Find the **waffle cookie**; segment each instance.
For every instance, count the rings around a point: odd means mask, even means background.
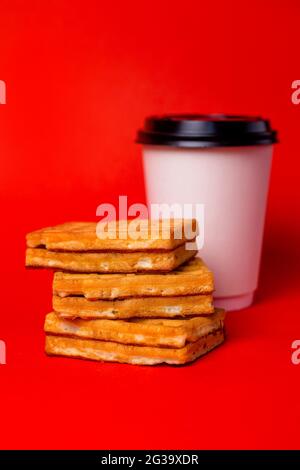
[[[61,297],[57,295],[53,295],[53,310],[62,318],[66,318],[73,319],[77,318],[86,319],[95,319],[99,318],[108,319],[122,319],[142,317],[149,317],[170,318],[180,316],[187,316],[213,313],[213,299],[211,294],[206,295],[201,295],[166,297],[141,297],[111,300],[89,300],[82,296],[75,296]]]
[[[211,272],[200,258],[196,258],[173,272],[161,274],[156,273],[135,275],[131,274],[74,274],[59,272],[55,273],[53,284],[53,293],[61,297],[80,295],[90,299],[109,299],[150,296],[178,296],[202,294],[211,294],[214,288],[213,277]]]
[[[126,363],[144,365],[153,365],[163,363],[178,365],[190,362],[212,350],[224,341],[224,333],[223,329],[219,329],[200,338],[194,342],[188,343],[182,348],[155,347],[147,346],[127,345],[109,341],[103,341],[60,336],[47,335],[45,351],[49,355],[53,355],[102,361]]]
[[[155,319],[105,320],[101,319],[95,320],[68,320],[59,318],[55,313],[49,313],[46,317],[44,329],[47,334],[105,341],[112,341],[118,343],[135,345],[162,346],[177,348],[181,348],[190,342],[194,342],[207,335],[223,328],[224,312],[220,310],[208,316],[201,316],[185,319],[178,320],[170,319]]]
[[[150,271],[171,271],[192,258],[196,255],[197,251],[188,249],[187,250],[186,245],[182,245],[170,251],[148,252],[96,252],[92,253],[88,252],[67,252],[53,251],[43,248],[27,248],[26,253],[26,267],[37,267],[52,268],[74,272],[93,273],[132,273]]]
[[[71,251],[108,251],[115,250],[119,251],[162,250],[172,250],[190,240],[194,240],[198,233],[197,223],[195,219],[163,219],[159,220],[150,220],[116,221],[98,223],[88,222],[70,222],[55,226],[42,229],[29,233],[26,238],[28,248],[45,248],[49,250]],[[135,232],[134,239],[130,235],[130,228],[138,228]]]

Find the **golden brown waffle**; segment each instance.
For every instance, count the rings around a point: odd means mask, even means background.
[[[212,333],[193,342],[188,344],[182,348],[153,347],[147,346],[126,345],[114,342],[82,339],[60,336],[47,335],[45,351],[49,355],[59,355],[69,357],[114,362],[144,365],[153,365],[161,363],[176,364],[184,364],[190,362],[203,355],[222,343],[224,340],[224,334],[223,330],[217,330]]]
[[[170,318],[180,316],[187,316],[213,313],[213,298],[210,293],[209,295],[198,295],[170,297],[141,297],[116,300],[89,300],[82,296],[77,296],[60,297],[56,295],[53,296],[53,309],[60,317],[65,318],[73,319],[77,318],[88,319],[104,318],[109,319],[123,319],[137,317],[147,317]]]
[[[213,280],[213,276],[211,272],[200,258],[196,258],[183,266],[170,273],[158,274],[140,274],[136,275],[130,274],[108,274],[104,275],[98,274],[74,274],[58,272],[54,274],[53,289],[54,294],[63,297],[74,295],[79,295],[84,296],[89,299],[109,299],[148,296],[174,296],[204,294],[211,294],[214,288]]]
[[[132,344],[154,346],[164,346],[176,348],[182,348],[189,342],[195,342],[200,338],[223,328],[223,324],[225,315],[224,311],[218,310],[213,314],[206,317],[200,316],[181,320],[173,319],[155,319],[117,320],[68,320],[59,318],[54,312],[47,315],[44,328],[46,333],[61,336],[68,336],[77,338],[92,339],[106,341],[112,341],[124,344]]]
[[[196,220],[170,219],[172,220],[165,219],[161,220],[152,220],[150,225],[148,220],[111,222],[105,223],[81,222],[71,222],[38,230],[30,233],[26,236],[27,242],[27,246],[31,248],[44,247],[50,250],[73,251],[98,251],[115,250],[119,251],[160,250],[172,250],[178,246],[183,244],[187,241],[195,238],[198,233]],[[137,226],[137,239],[132,239],[128,233],[128,228]],[[99,238],[101,227],[103,232],[107,233],[106,238]]]
[[[52,251],[42,248],[28,248],[26,251],[26,266],[31,267],[37,267],[52,268],[76,272],[93,273],[130,273],[152,271],[170,271],[181,265],[195,256],[197,252],[196,250],[187,250],[183,244],[171,251],[153,252],[126,252],[122,253],[116,252],[101,252],[93,253],[79,252],[66,252]]]

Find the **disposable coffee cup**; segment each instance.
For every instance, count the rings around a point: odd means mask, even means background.
[[[136,141],[142,145],[144,173],[148,205],[197,205],[203,207],[203,215],[199,220],[201,244],[199,254],[213,271],[215,280],[215,305],[224,307],[228,310],[236,310],[251,306],[258,284],[259,272],[273,144],[277,142],[277,132],[271,129],[269,121],[259,117],[220,115],[170,115],[158,117],[150,117],[145,120],[144,128],[138,131]]]

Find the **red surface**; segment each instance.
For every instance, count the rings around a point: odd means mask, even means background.
[[[7,104],[0,107],[0,188],[2,224],[0,338],[7,343],[7,366],[0,365],[0,448],[299,448],[300,390],[300,367],[291,364],[291,342],[300,338],[299,293],[299,129],[300,107],[291,103],[291,82],[300,78],[298,41],[299,35],[300,3],[292,0],[253,1],[249,3],[234,1],[138,1],[116,2],[52,0],[48,2],[0,0],[0,78],[7,83]],[[24,267],[24,238],[27,231],[66,220],[95,218],[96,206],[102,202],[116,202],[118,194],[128,194],[130,202],[144,202],[144,189],[139,149],[133,142],[136,130],[146,114],[170,112],[219,112],[262,114],[268,117],[280,132],[281,144],[276,149],[272,175],[262,273],[258,300],[252,308],[228,315],[226,345],[188,367],[139,367],[47,358],[43,352],[43,317],[51,307],[51,272],[26,271]]]

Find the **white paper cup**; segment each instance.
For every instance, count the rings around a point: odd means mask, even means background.
[[[257,118],[217,116],[175,116],[178,133],[178,122],[184,122],[186,132],[188,127],[187,121],[192,120],[193,129],[196,129],[195,122],[208,123],[216,122],[215,134],[208,135],[204,125],[205,135],[199,146],[200,132],[191,140],[191,131],[188,135],[189,140],[185,141],[182,128],[180,134],[180,146],[174,146],[175,137],[166,144],[162,144],[163,138],[151,135],[147,137],[147,129],[139,132],[138,141],[143,143],[143,163],[148,204],[203,204],[204,216],[199,222],[203,245],[199,254],[213,271],[215,279],[215,305],[223,307],[228,310],[235,310],[247,307],[252,303],[254,294],[258,284],[259,269],[272,154],[272,143],[276,142],[276,133],[270,129],[268,122]],[[252,132],[243,132],[243,124],[251,128]],[[223,127],[219,133],[218,127],[219,121]],[[175,117],[168,117],[163,120],[171,120]],[[155,138],[159,140],[159,145],[155,143]],[[256,122],[260,132],[256,130]]]

